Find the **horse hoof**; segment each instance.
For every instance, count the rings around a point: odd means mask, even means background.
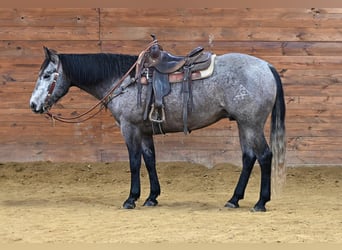
[[[232,202],[227,202],[224,207],[231,208],[239,208],[239,206],[236,202],[236,204],[230,203]]]
[[[135,202],[127,201],[125,203],[124,201],[123,208],[126,209],[134,209],[136,207]]]
[[[266,208],[264,207],[265,206],[261,207],[256,206],[252,208],[251,211],[252,212],[266,212]]]
[[[143,206],[152,207],[157,206],[158,202],[156,199],[147,199],[143,205]]]

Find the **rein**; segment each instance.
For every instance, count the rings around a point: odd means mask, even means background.
[[[65,117],[58,115],[53,114],[48,110],[45,114],[54,121],[55,120],[66,123],[80,123],[88,120],[94,117],[102,111],[110,101],[114,99],[117,96],[112,96],[113,93],[121,84],[136,66],[138,65],[136,73],[134,80],[137,80],[138,74],[138,70],[140,70],[143,62],[143,58],[145,54],[153,45],[157,43],[157,40],[153,40],[153,41],[149,43],[147,47],[140,53],[137,60],[131,67],[110,90],[104,97],[82,114],[71,117]],[[55,87],[57,80],[58,74],[58,70],[60,62],[57,69],[57,72],[51,85],[49,88],[47,97],[46,98],[45,103],[47,103]],[[100,106],[99,110],[93,114],[89,114],[98,107]],[[89,115],[86,117],[84,116]]]

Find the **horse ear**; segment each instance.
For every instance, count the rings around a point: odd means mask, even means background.
[[[44,46],[43,47],[46,59],[49,59],[50,57],[50,52],[48,48]]]
[[[47,59],[55,63],[57,63],[58,59],[58,56],[56,51],[48,48],[44,46],[43,47],[44,51],[46,59]]]

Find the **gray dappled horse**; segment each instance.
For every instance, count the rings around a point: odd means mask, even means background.
[[[194,81],[192,85],[192,110],[188,117],[187,124],[189,131],[199,129],[210,125],[224,118],[237,121],[242,154],[243,168],[232,198],[226,203],[226,207],[235,208],[239,207],[239,200],[244,198],[245,190],[254,164],[257,160],[261,168],[261,181],[260,196],[252,211],[266,211],[265,205],[271,198],[271,171],[282,173],[285,165],[285,107],[283,90],[281,80],[276,70],[268,63],[258,58],[244,54],[232,53],[216,56],[214,72],[209,78]],[[66,94],[71,86],[76,86],[99,99],[103,98],[112,87],[114,83],[123,76],[137,60],[137,56],[117,54],[61,54],[44,47],[45,59],[41,66],[37,82],[30,100],[30,107],[34,113],[47,113],[53,104]],[[150,193],[144,204],[146,206],[154,206],[158,203],[157,198],[160,194],[160,186],[156,169],[155,149],[153,139],[154,130],[151,121],[143,119],[144,108],[146,101],[146,86],[142,86],[141,95],[142,106],[137,105],[138,86],[134,81],[122,92],[106,104],[119,125],[128,149],[131,178],[131,185],[128,199],[123,204],[123,208],[134,208],[137,200],[140,196],[140,169],[142,156],[147,167],[150,183]],[[179,132],[183,130],[181,91],[182,84],[172,84],[170,95],[164,96],[166,122],[162,123],[162,130],[166,133]],[[264,125],[271,112],[271,122],[270,149],[264,135]],[[134,71],[126,78],[134,79]]]

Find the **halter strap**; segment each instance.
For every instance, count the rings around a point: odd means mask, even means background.
[[[55,88],[56,84],[59,74],[60,64],[61,64],[59,59],[59,61],[57,67],[56,72],[54,72],[54,76],[53,80],[48,89],[48,93],[45,99],[44,103],[44,107],[47,107],[48,105],[48,103]]]

